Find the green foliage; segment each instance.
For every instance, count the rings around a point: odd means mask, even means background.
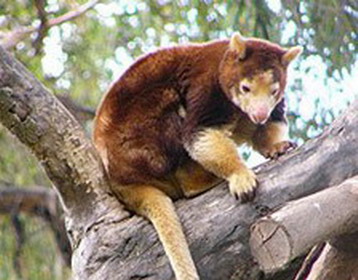
[[[37,33],[25,36],[18,42],[12,51],[36,77],[55,93],[65,93],[82,105],[95,107],[111,82],[116,79],[129,65],[138,56],[159,47],[172,45],[177,43],[198,42],[227,37],[238,29],[243,35],[265,38],[288,46],[299,44],[306,48],[301,60],[290,71],[290,76],[295,78],[289,82],[287,93],[289,103],[291,128],[290,136],[301,143],[318,134],[350,102],[358,96],[358,92],[353,77],[358,73],[357,64],[357,6],[354,1],[326,0],[294,0],[290,1],[258,0],[249,1],[243,0],[180,0],[175,1],[163,0],[107,0],[100,3],[80,17],[47,30],[38,50],[34,43]],[[34,157],[10,136],[4,129],[0,127],[0,181],[10,182],[20,186],[51,185]],[[41,221],[26,217],[22,217],[28,231],[36,234],[27,234],[26,246],[22,255],[25,279],[59,279],[53,267],[56,258],[56,251],[52,237],[47,228]],[[25,26],[38,26],[40,22],[34,1],[26,0],[8,1],[0,0],[0,40],[16,29]],[[16,279],[12,265],[12,255],[16,246],[9,220],[6,216],[0,216],[0,252],[5,252],[0,255],[0,279]],[[54,19],[72,10],[87,1],[63,0],[48,0],[45,7],[48,19]],[[37,232],[36,227],[43,228]]]
[[[318,1],[294,1],[281,1],[287,12],[286,22],[292,21],[297,29],[296,35],[289,41],[301,44],[306,46],[308,53],[321,55],[326,61],[328,68],[328,74],[332,74],[334,70],[340,70],[345,68],[351,72],[353,63],[357,58],[357,54],[358,42],[357,38],[358,22],[357,11],[358,7],[356,2],[352,1],[320,0]]]

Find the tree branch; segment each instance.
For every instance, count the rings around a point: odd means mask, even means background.
[[[40,25],[35,27],[33,26],[23,26],[9,32],[0,34],[0,45],[6,49],[10,49],[14,47],[21,41],[27,37],[34,32],[38,32],[42,29],[44,29],[44,26],[40,24]],[[71,11],[70,11],[59,17],[47,20],[45,26],[46,29],[50,28],[56,25],[59,25],[68,21],[70,21],[80,16],[96,5],[100,0],[91,0],[86,3],[82,5]]]
[[[37,31],[36,37],[33,42],[33,45],[35,49],[35,55],[39,53],[40,53],[43,44],[43,40],[47,32],[47,13],[45,9],[46,4],[46,0],[35,0],[35,6],[37,10],[38,17],[40,20],[40,24]]]
[[[72,99],[67,95],[63,94],[57,94],[56,96],[68,110],[80,123],[83,123],[89,120],[92,120],[95,116],[95,110],[89,107],[82,106],[78,104]]]
[[[358,175],[345,181],[337,187],[330,188],[289,203],[273,213],[259,220],[252,226],[250,242],[251,250],[263,270],[267,272],[275,271],[284,266],[298,256],[299,256],[315,245],[337,236],[344,234],[351,233],[358,230]]]
[[[68,240],[64,223],[64,220],[62,216],[62,211],[59,211],[59,201],[57,195],[54,190],[44,187],[18,188],[19,187],[5,187],[0,185],[0,213],[10,214],[12,218],[13,224],[16,231],[17,243],[18,244],[16,249],[15,258],[17,268],[20,267],[19,257],[24,239],[21,223],[17,218],[18,213],[23,212],[29,214],[38,216],[46,221],[53,231],[57,245],[65,264],[70,266],[71,260],[71,247]]]
[[[22,279],[23,277],[21,260],[20,257],[25,239],[23,225],[19,218],[17,214],[12,213],[11,216],[11,223],[14,229],[15,233],[16,246],[15,249],[13,260],[13,266],[16,274],[19,279]]]
[[[25,212],[33,214],[42,215],[40,214],[47,211],[53,214],[57,214],[57,198],[55,192],[48,188],[42,187],[22,188],[12,187],[8,187],[0,186],[0,212],[5,213],[12,213]]]

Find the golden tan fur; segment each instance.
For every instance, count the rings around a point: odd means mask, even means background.
[[[111,88],[104,98],[96,114],[93,139],[110,177],[113,192],[129,209],[149,219],[154,225],[178,280],[195,280],[199,278],[171,199],[175,199],[194,196],[212,187],[222,178],[228,182],[230,192],[245,201],[253,197],[253,191],[257,184],[255,175],[244,163],[237,152],[237,146],[247,142],[266,157],[274,158],[291,148],[293,144],[283,139],[286,126],[283,95],[286,82],[286,66],[302,51],[298,46],[287,50],[275,44],[262,40],[251,38],[244,38],[236,32],[231,39],[163,49],[140,58]]]

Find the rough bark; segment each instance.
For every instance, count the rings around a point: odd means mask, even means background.
[[[283,207],[269,215],[258,220],[252,227],[250,241],[251,251],[263,270],[267,272],[272,272],[281,268],[295,258],[299,256],[318,243],[323,242],[337,236],[354,232],[358,229],[358,175],[345,181],[341,185],[327,189],[314,194],[289,203]]]
[[[169,264],[152,226],[142,218],[132,215],[121,209],[120,205],[108,192],[107,183],[102,166],[90,142],[86,139],[82,129],[67,112],[29,73],[4,51],[0,49],[0,121],[7,127],[24,143],[31,148],[44,166],[47,173],[57,188],[64,203],[68,217],[67,229],[70,234],[74,249],[72,264],[75,278],[82,279],[169,279],[173,277]],[[200,196],[189,200],[177,201],[176,206],[202,279],[259,279],[260,273],[250,253],[248,245],[248,230],[253,221],[267,211],[289,200],[301,197],[330,186],[335,185],[358,173],[358,125],[358,102],[356,102],[317,139],[310,141],[300,148],[276,161],[265,164],[256,169],[260,185],[255,202],[241,205],[227,192],[227,186],[223,184]]]

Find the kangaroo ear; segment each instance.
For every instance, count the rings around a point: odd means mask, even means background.
[[[245,58],[246,48],[246,40],[239,32],[235,32],[232,36],[230,40],[230,49],[238,54],[240,59],[244,59]]]
[[[282,58],[282,62],[284,65],[288,65],[302,53],[303,49],[303,47],[301,46],[297,46],[289,48],[283,56]]]

